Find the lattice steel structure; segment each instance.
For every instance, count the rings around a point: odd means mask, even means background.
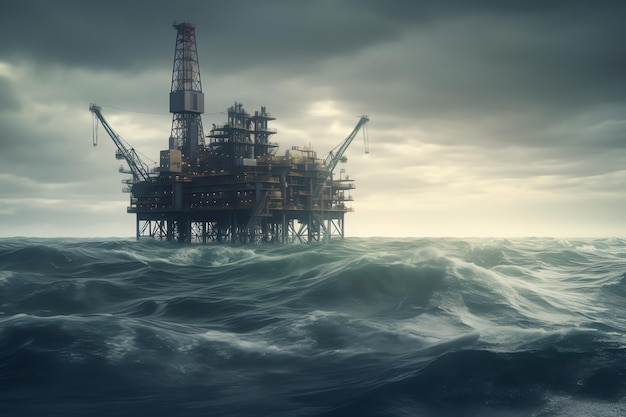
[[[170,143],[170,149],[180,150],[182,155],[182,168],[184,173],[196,173],[198,165],[198,148],[204,145],[204,136],[201,115],[204,111],[204,95],[202,91],[195,31],[195,25],[188,23],[181,23],[173,25],[177,31],[170,97],[170,111],[173,115]]]

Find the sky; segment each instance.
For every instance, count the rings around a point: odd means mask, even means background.
[[[133,237],[135,216],[126,213],[130,195],[120,192],[123,186],[114,144],[100,127],[97,148],[92,145],[92,118],[89,103],[99,104],[112,127],[147,159],[158,160],[159,150],[167,148],[171,127],[169,96],[176,33],[173,22],[195,23],[202,85],[205,96],[204,127],[225,122],[225,110],[237,101],[250,113],[264,106],[274,116],[280,155],[291,146],[313,146],[321,158],[350,133],[361,115],[368,115],[369,154],[359,134],[347,151],[346,174],[357,181],[352,212],[346,215],[346,236],[428,237],[626,237],[626,54],[624,50],[626,3],[619,1],[418,1],[414,0],[224,1],[74,1],[24,0],[0,3],[0,236],[71,237]]]

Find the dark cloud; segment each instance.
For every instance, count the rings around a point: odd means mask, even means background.
[[[277,119],[281,146],[314,144],[322,154],[348,134],[360,114],[370,114],[371,156],[363,160],[361,143],[350,149],[351,166],[366,183],[359,185],[367,204],[375,204],[368,196],[382,192],[378,200],[409,207],[401,192],[429,197],[431,207],[463,199],[477,210],[490,205],[477,202],[476,196],[517,199],[529,210],[551,204],[543,191],[579,200],[622,187],[626,130],[626,57],[623,53],[625,2],[552,1],[548,2],[364,0],[334,1],[119,1],[27,1],[13,2],[0,17],[0,120],[2,185],[11,189],[12,219],[19,215],[20,194],[38,194],[49,200],[67,198],[77,211],[84,210],[83,198],[108,202],[123,201],[112,145],[101,130],[101,146],[92,150],[89,102],[101,104],[117,132],[154,159],[166,145],[169,132],[168,96],[175,37],[173,20],[195,22],[207,112],[204,123],[223,123],[223,110],[235,101],[243,102],[249,111],[265,105]],[[626,208],[617,192],[609,198],[615,213]],[[120,108],[161,114],[145,120],[140,113],[123,112]],[[63,204],[55,200],[52,206],[61,214]]]
[[[359,90],[364,94],[370,92],[381,97],[381,106],[392,102],[389,97],[408,111],[414,112],[420,119],[458,117],[484,117],[485,112],[511,112],[544,114],[548,110],[555,117],[575,111],[586,111],[600,103],[625,101],[626,97],[625,59],[619,40],[626,37],[626,27],[608,9],[603,13],[571,13],[564,9],[560,15],[552,9],[551,13],[534,15],[510,13],[469,13],[442,20],[426,29],[416,26],[414,37],[394,53],[388,53],[384,60],[367,62],[349,87],[357,92],[353,84],[364,83],[367,87]],[[363,96],[364,100],[370,102],[371,97]]]
[[[155,38],[161,40],[165,39],[154,29],[167,23],[167,10],[158,4],[151,8],[147,2],[85,2],[63,1],[53,2],[28,0],[13,3],[10,11],[0,16],[0,34],[4,40],[0,45],[0,54],[6,59],[34,61],[38,65],[48,66],[53,65],[99,69],[140,67],[153,64],[156,56],[153,52]]]
[[[45,2],[27,1],[19,2],[0,18],[0,35],[16,42],[2,42],[0,52],[3,56],[36,60],[40,63],[56,63],[62,65],[106,69],[110,68],[135,69],[165,62],[171,58],[169,53],[165,61],[163,52],[172,49],[174,42],[171,34],[162,29],[177,20],[196,22],[201,55],[205,67],[217,72],[241,70],[261,65],[278,66],[307,66],[320,57],[353,52],[383,39],[398,35],[394,26],[380,21],[375,14],[350,2],[301,2],[281,1],[269,3],[239,0],[226,2],[185,1],[145,1],[129,2],[115,1],[101,2],[89,1],[81,2],[67,1]]]
[[[453,2],[373,1],[309,2],[280,1],[266,2],[237,0],[232,2],[170,1],[131,2],[111,1],[17,2],[11,12],[0,17],[0,36],[8,41],[0,43],[0,55],[34,60],[38,63],[103,70],[118,68],[137,71],[168,67],[172,57],[173,31],[164,29],[175,20],[191,20],[196,23],[203,78],[264,70],[262,79],[284,80],[288,76],[320,73],[324,78],[319,82],[330,85],[345,97],[370,91],[380,97],[362,96],[363,101],[379,103],[382,111],[397,102],[424,118],[458,116],[474,117],[487,111],[543,112],[547,109],[556,114],[571,111],[575,106],[583,110],[600,101],[624,101],[626,97],[626,57],[618,40],[626,38],[626,30],[620,18],[626,7],[616,2],[583,3],[579,2]],[[372,47],[383,53],[382,58],[374,55],[361,63],[357,57]],[[384,50],[404,39],[403,50],[385,54]]]

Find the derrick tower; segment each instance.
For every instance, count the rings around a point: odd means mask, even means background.
[[[204,112],[204,95],[202,91],[194,25],[190,23],[173,24],[177,32],[170,97],[170,111],[173,115],[169,149],[181,151],[182,172],[191,174],[196,173],[198,166],[198,148],[204,146],[204,134],[200,115]]]

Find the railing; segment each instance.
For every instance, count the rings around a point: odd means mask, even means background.
[[[270,133],[277,133],[277,129],[275,128],[262,127],[258,127],[253,131],[257,132]]]
[[[338,190],[342,190],[355,189],[356,187],[354,183],[345,183],[333,182],[332,185],[333,188]]]

